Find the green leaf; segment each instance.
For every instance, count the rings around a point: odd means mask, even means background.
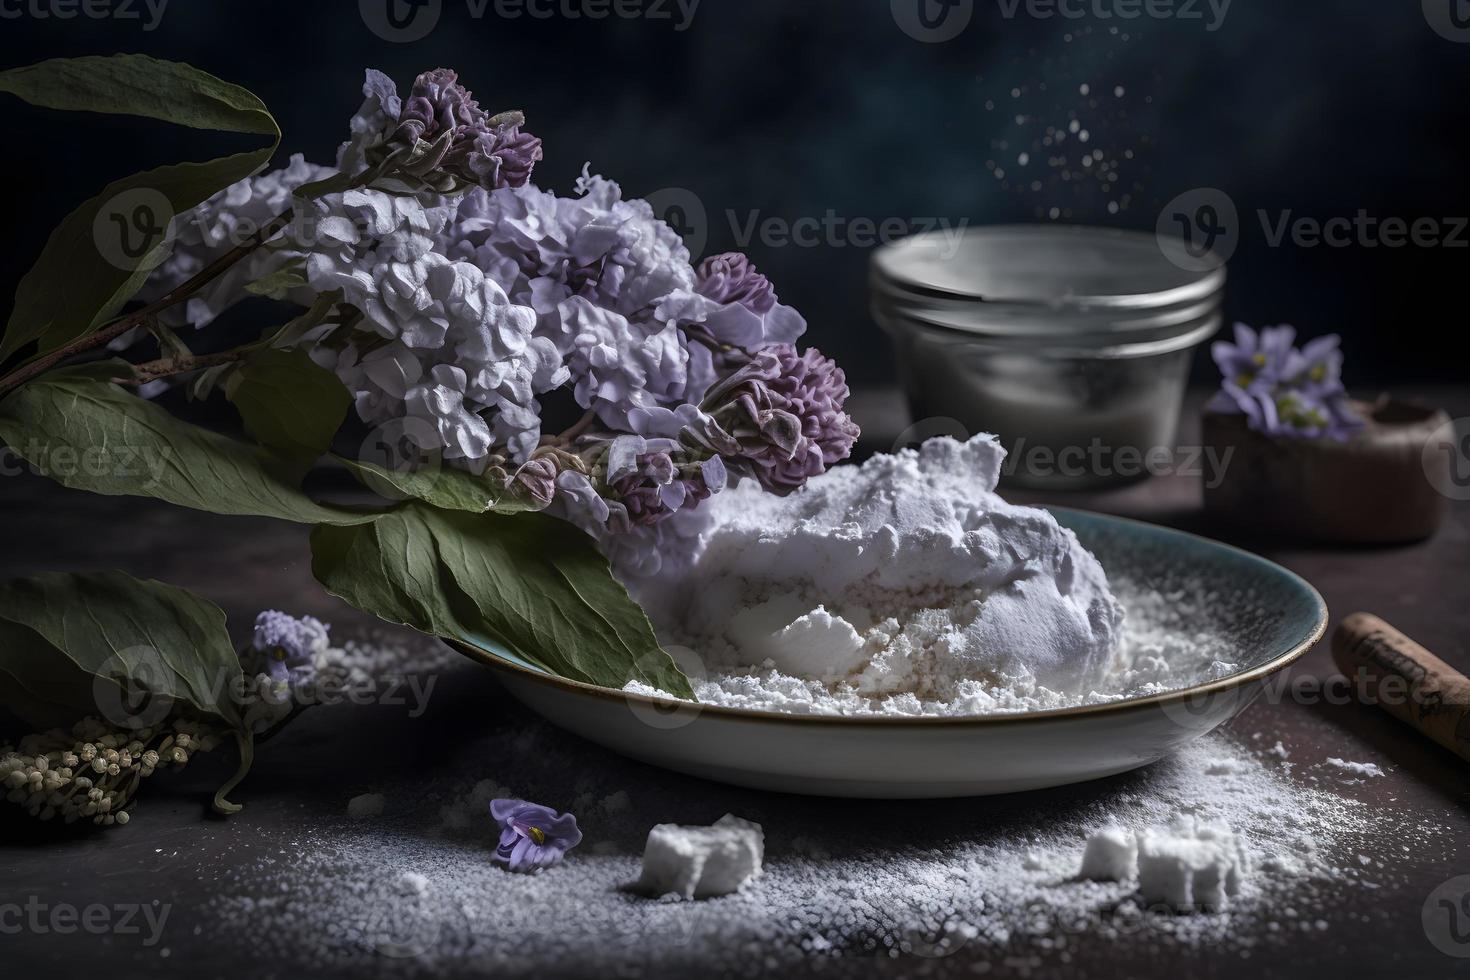
[[[439,510],[413,502],[360,526],[316,528],[312,535],[313,573],[329,591],[361,609],[386,620],[475,645],[493,641],[565,677],[614,689],[635,678],[676,695],[693,697],[688,681],[665,651],[661,650],[646,615],[615,579],[589,537],[570,524],[538,513],[508,516]]]
[[[123,727],[150,727],[170,716],[180,707],[233,726],[239,722],[234,690],[241,673],[238,657],[231,645],[221,609],[184,590],[114,571],[88,574],[45,573],[0,585],[0,634],[7,642],[0,649],[0,694],[23,693],[12,708],[24,716],[39,702],[47,705],[51,723],[72,724],[88,715],[97,715]]]
[[[194,128],[269,136],[268,146],[204,162],[166,166],[115,181],[66,217],[50,236],[36,263],[18,284],[15,303],[0,349],[2,361],[37,340],[42,354],[90,332],[114,316],[139,289],[151,271],[168,253],[173,219],[229,185],[258,171],[270,160],[280,139],[279,128],[262,102],[250,92],[183,64],[135,55],[52,60],[0,73],[0,89],[40,106],[144,116]]]
[[[230,376],[239,369],[239,365],[235,363],[225,363],[211,366],[202,370],[189,382],[186,392],[190,400],[201,401],[207,399],[214,389],[222,384],[227,384]]]
[[[169,243],[165,227],[173,215],[183,214],[219,190],[258,171],[274,153],[273,147],[224,157],[204,163],[187,163],[162,167],[114,182],[69,214],[51,234],[36,263],[18,284],[14,306],[0,349],[0,359],[8,358],[32,341],[40,340],[42,354],[90,332],[112,318],[142,285],[154,267],[166,256]],[[129,224],[138,207],[145,208],[143,223],[153,229],[146,233]]]
[[[311,307],[273,332],[263,336],[260,342],[267,346],[281,348],[293,346],[299,342],[305,334],[322,324],[332,309],[342,298],[342,290],[331,290],[317,295]]]
[[[343,192],[362,185],[366,181],[363,176],[339,172],[316,181],[306,183],[300,186],[293,192],[293,196],[305,200],[310,200],[323,195]]]
[[[231,377],[226,391],[239,412],[250,435],[304,471],[327,449],[334,435],[345,419],[351,403],[351,395],[336,375],[313,362],[305,351],[266,348],[251,355]]]
[[[37,379],[0,401],[0,439],[44,474],[66,486],[95,493],[153,497],[186,507],[223,514],[255,515],[308,523],[358,523],[373,516],[313,502],[291,479],[292,467],[273,455],[246,444],[177,419],[160,407],[90,375],[97,370],[90,366],[87,374],[56,372]]]
[[[304,260],[295,260],[244,286],[245,291],[254,295],[280,298],[289,290],[305,287],[309,285],[304,273]]]
[[[540,510],[542,505],[527,497],[513,493],[502,480],[493,479],[490,469],[482,476],[458,468],[433,465],[414,470],[400,471],[381,467],[375,464],[336,456],[336,460],[346,467],[366,486],[381,496],[396,500],[411,499],[420,500],[439,508],[480,514],[489,512],[512,514]]]
[[[278,128],[263,102],[250,92],[185,64],[134,54],[54,59],[0,73],[0,91],[10,92],[35,105],[53,109],[134,115],[157,119],[192,128],[278,136]]]
[[[29,628],[0,619],[0,704],[35,731],[69,727],[86,715],[95,712],[94,679],[61,656],[43,637]]]

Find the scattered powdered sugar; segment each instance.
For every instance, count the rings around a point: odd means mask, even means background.
[[[600,752],[520,713],[495,731],[458,747],[463,759],[487,760],[500,774],[477,785],[431,781],[388,786],[384,816],[370,823],[328,820],[281,840],[275,853],[220,872],[218,895],[201,914],[231,925],[222,942],[248,944],[269,935],[272,953],[311,968],[352,970],[395,957],[394,972],[454,972],[523,975],[678,973],[752,975],[795,968],[812,957],[929,957],[955,955],[978,962],[1015,957],[1041,965],[1083,945],[1126,943],[1131,950],[1203,947],[1220,956],[1294,942],[1355,890],[1378,888],[1393,868],[1366,866],[1358,856],[1387,834],[1408,847],[1431,847],[1441,829],[1409,814],[1344,798],[1332,789],[1303,785],[1273,756],[1253,752],[1221,735],[1207,736],[1153,767],[1106,781],[1022,796],[933,802],[836,801],[758,793],[668,775]],[[764,872],[735,894],[691,902],[655,899],[637,892],[643,846],[656,823],[705,823],[724,811],[738,813],[764,827]],[[525,797],[570,806],[587,838],[561,865],[532,876],[511,874],[492,864],[495,830],[480,808],[504,781]],[[1153,849],[1167,880],[1171,846],[1156,828],[1192,828],[1189,904],[1202,892],[1215,904],[1188,916],[1152,906],[1151,897],[1172,905],[1182,891],[1142,895],[1127,845],[1109,861],[1122,880],[1085,881],[1077,872],[1100,830]],[[465,814],[430,831],[444,812]]]
[[[1326,765],[1349,775],[1360,777],[1381,777],[1385,774],[1377,764],[1349,761],[1334,757],[1329,757],[1326,761]]]
[[[1241,638],[1221,627],[1226,612],[1250,611],[1252,595],[1222,592],[1199,576],[1163,566],[1104,568],[1047,510],[1010,505],[993,492],[1004,452],[992,436],[976,436],[964,444],[946,437],[856,466],[836,467],[785,499],[739,487],[709,502],[712,517],[691,569],[632,584],[667,645],[693,651],[679,661],[703,664],[704,672],[688,671],[698,701],[730,707],[814,714],[958,715],[1029,711],[1099,703],[1187,687],[1227,675],[1243,657]],[[636,680],[625,690],[668,697]]]

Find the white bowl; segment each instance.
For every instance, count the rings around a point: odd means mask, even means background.
[[[1230,641],[1240,670],[1212,682],[1167,693],[1066,709],[954,717],[825,716],[754,711],[642,696],[564,679],[527,664],[503,649],[452,644],[458,651],[493,668],[513,696],[554,724],[622,754],[672,770],[747,787],[804,794],[868,798],[928,798],[985,795],[1037,789],[1105,777],[1152,763],[1230,719],[1259,693],[1266,678],[1304,654],[1323,636],[1329,616],[1321,595],[1300,577],[1256,555],[1183,532],[1099,514],[1052,508],[1059,521],[1071,528],[1112,574],[1122,570],[1173,591],[1183,587],[1242,600],[1215,599],[1212,626]]]

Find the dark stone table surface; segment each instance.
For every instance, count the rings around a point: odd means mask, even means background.
[[[215,938],[232,924],[205,920],[199,911],[214,887],[209,876],[179,869],[238,864],[269,851],[295,826],[341,813],[343,802],[379,770],[454,764],[436,749],[483,725],[486,716],[515,720],[519,712],[486,671],[468,666],[422,717],[409,719],[401,708],[344,706],[328,719],[303,718],[298,728],[263,750],[256,771],[238,795],[249,801],[245,811],[225,821],[208,815],[202,804],[221,772],[205,763],[149,789],[131,826],[106,832],[64,831],[17,818],[7,804],[0,827],[0,906],[30,902],[164,902],[176,909],[165,942],[144,947],[138,935],[92,935],[9,929],[0,914],[0,968],[8,978],[56,976],[296,976],[299,966],[272,955],[268,935],[254,956],[222,955]],[[1096,961],[1077,949],[1067,961],[1017,968],[972,946],[942,961],[813,960],[812,971],[833,975],[1007,975],[1018,970],[1044,976],[1468,976],[1470,960],[1447,957],[1429,943],[1420,919],[1425,898],[1444,879],[1470,872],[1470,787],[1466,763],[1377,710],[1353,704],[1305,704],[1290,699],[1256,702],[1231,724],[1238,731],[1267,733],[1305,752],[1379,763],[1389,774],[1350,789],[1364,799],[1429,812],[1453,829],[1444,853],[1406,853],[1389,837],[1380,852],[1398,864],[1394,884],[1370,893],[1345,894],[1318,937],[1267,958],[1221,961],[1202,950],[1145,955],[1114,947]],[[334,623],[338,635],[369,627],[367,620],[317,588],[308,569],[306,528],[261,520],[207,516],[140,500],[89,497],[22,474],[0,479],[6,534],[0,567],[7,576],[47,569],[122,569],[192,588],[222,605],[239,634],[263,606],[313,613]],[[1015,495],[1150,520],[1233,540],[1304,575],[1325,595],[1335,624],[1355,609],[1377,612],[1450,662],[1470,671],[1470,504],[1451,503],[1443,529],[1430,541],[1401,547],[1344,548],[1244,539],[1203,520],[1197,478],[1166,476],[1103,492]],[[717,793],[722,799],[761,798],[766,809],[782,804],[818,818],[840,804],[744,792],[639,766],[642,776],[686,783],[688,794]],[[863,393],[855,407],[867,424],[869,451],[890,446],[903,411],[893,393]],[[1328,676],[1334,670],[1325,641],[1291,668],[1293,676]],[[1454,416],[1470,415],[1470,391],[1418,390],[1416,395],[1446,406]],[[630,765],[588,745],[589,764]],[[1181,441],[1197,440],[1197,427],[1186,423]],[[167,858],[183,851],[192,859],[186,864]],[[541,976],[557,975],[557,964],[547,963]]]

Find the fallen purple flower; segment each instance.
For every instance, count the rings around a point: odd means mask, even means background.
[[[514,799],[494,799],[489,804],[490,815],[496,822],[501,835],[493,858],[513,872],[532,873],[558,863],[567,851],[577,846],[583,838],[573,815],[559,813],[542,805]]]

